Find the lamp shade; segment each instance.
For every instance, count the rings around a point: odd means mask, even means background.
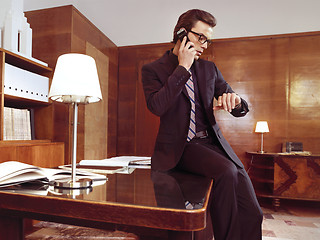
[[[269,132],[268,124],[267,121],[258,121],[256,124],[255,132],[258,133],[262,133]]]
[[[87,55],[75,53],[62,54],[59,58],[58,58],[49,94],[49,98],[54,101],[70,103],[74,102],[77,103],[89,103],[101,101],[102,97],[99,81],[96,64],[94,59]]]

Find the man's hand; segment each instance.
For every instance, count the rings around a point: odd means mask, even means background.
[[[194,61],[194,58],[196,54],[196,51],[194,47],[194,43],[193,43],[190,41],[189,40],[186,44],[187,37],[184,37],[184,38],[179,48],[178,55],[179,65],[183,66],[184,67],[188,70],[190,69]]]
[[[223,109],[226,111],[231,112],[237,105],[241,104],[241,99],[237,94],[233,93],[224,93],[221,97],[220,95],[217,101],[217,105],[212,109],[216,110]]]

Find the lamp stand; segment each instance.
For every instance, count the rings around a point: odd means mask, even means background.
[[[78,103],[74,102],[76,103],[73,103],[74,113],[73,128],[72,149],[72,153],[71,174],[71,179],[66,180],[64,179],[60,180],[56,180],[54,184],[55,187],[60,188],[73,189],[86,188],[90,187],[92,184],[92,180],[87,178],[81,179],[77,179],[76,176],[76,164],[77,136],[77,132],[78,112]]]
[[[263,146],[263,133],[261,133],[261,151],[260,149],[259,153],[264,153]]]

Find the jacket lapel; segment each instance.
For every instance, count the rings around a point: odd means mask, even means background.
[[[203,103],[205,108],[208,106],[206,106],[207,100],[207,95],[206,97],[207,90],[206,92],[207,86],[207,81],[205,69],[203,68],[204,64],[198,64],[200,63],[198,62],[202,60],[198,60],[194,62],[194,68],[196,76],[200,97]]]

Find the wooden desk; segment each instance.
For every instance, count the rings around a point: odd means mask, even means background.
[[[192,239],[194,232],[204,229],[206,225],[206,211],[212,186],[212,180],[191,174],[176,172],[172,174],[152,173],[151,179],[151,170],[136,169],[132,174],[124,174],[108,175],[108,181],[104,184],[94,187],[90,193],[86,193],[76,196],[59,195],[51,190],[47,191],[39,191],[35,193],[28,193],[27,189],[6,190],[0,189],[0,239],[7,240],[23,239],[23,219],[28,218],[91,227],[109,229],[116,229],[146,235],[160,235],[162,239],[170,239],[171,233],[184,236],[182,239]],[[200,204],[198,209],[187,210],[184,204],[186,200]]]
[[[251,162],[249,168],[248,173],[253,183],[257,196],[273,198],[273,203],[276,208],[280,206],[280,198],[302,200],[307,200],[320,201],[320,155],[296,155],[294,154],[290,155],[278,153],[263,153],[249,152],[247,153],[251,158]]]

